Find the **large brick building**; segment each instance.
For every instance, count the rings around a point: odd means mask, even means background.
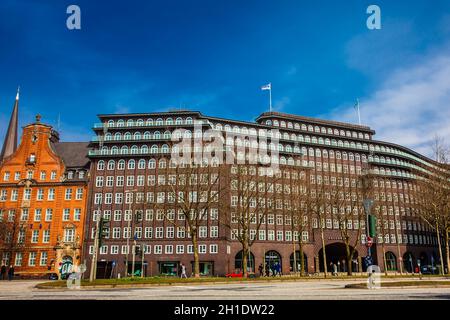
[[[307,272],[323,271],[322,231],[328,262],[336,263],[342,272],[347,268],[341,230],[349,230],[348,235],[355,251],[351,266],[356,272],[363,269],[361,258],[367,256],[366,237],[366,220],[362,204],[363,196],[357,186],[360,178],[370,173],[374,204],[373,213],[378,215],[377,234],[370,252],[382,269],[412,271],[418,263],[429,264],[437,262],[436,238],[429,228],[416,214],[412,202],[416,169],[429,166],[433,161],[413,151],[398,145],[373,139],[374,131],[369,127],[272,112],[262,113],[254,123],[206,116],[197,111],[180,111],[158,113],[98,115],[101,122],[92,127],[96,135],[92,140],[89,155],[91,165],[90,194],[87,209],[84,256],[89,266],[93,252],[97,220],[102,217],[108,221],[103,230],[105,238],[99,251],[97,278],[107,278],[130,273],[133,243],[144,249],[144,255],[135,257],[135,270],[140,270],[142,261],[145,275],[177,274],[181,263],[186,264],[189,273],[192,267],[192,246],[174,189],[167,185],[178,185],[182,171],[173,171],[171,152],[176,148],[180,149],[179,138],[196,138],[207,131],[223,135],[223,151],[249,162],[247,153],[254,149],[263,150],[282,171],[281,180],[276,180],[276,189],[262,190],[257,196],[268,206],[254,220],[248,234],[257,241],[250,247],[249,264],[254,271],[258,266],[280,262],[283,273],[291,273],[295,261],[299,261],[298,240],[302,240]],[[206,275],[223,275],[241,268],[242,246],[236,239],[239,232],[237,214],[239,203],[239,190],[233,187],[238,181],[238,166],[228,163],[216,167],[220,177],[220,185],[229,185],[221,193],[217,201],[211,203],[198,232],[199,241],[200,273]],[[345,205],[329,205],[322,214],[309,211],[303,221],[305,228],[300,231],[292,227],[292,203],[303,196],[299,190],[302,178],[309,186],[326,185],[333,189],[344,188]],[[259,176],[260,169],[267,170],[260,160],[266,155],[257,154],[256,164],[249,164],[247,169]],[[348,217],[354,212],[354,218],[346,218],[345,223],[339,220],[339,214]]]
[[[18,115],[19,93],[16,100],[0,158],[0,255],[2,264],[14,266],[16,274],[25,277],[40,277],[50,273],[65,273],[71,270],[71,265],[81,263],[81,253],[87,193],[87,182],[89,166],[87,155],[87,143],[59,142],[59,135],[52,127],[41,122],[40,116],[36,116],[36,121],[24,127],[19,146],[17,145],[18,135]]]

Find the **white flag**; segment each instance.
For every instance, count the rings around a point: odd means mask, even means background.
[[[261,90],[271,90],[271,83],[268,84],[261,87]]]

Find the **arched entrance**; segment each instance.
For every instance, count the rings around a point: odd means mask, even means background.
[[[294,265],[294,253],[291,253],[290,258],[290,269],[292,272],[296,272],[294,271],[300,272],[301,270],[300,252],[298,249],[295,253],[296,262],[297,266],[296,270],[295,271],[293,267]],[[308,264],[307,257],[305,253],[303,253],[304,261],[305,272],[308,272]]]
[[[327,263],[327,269],[329,273],[333,270],[330,267],[331,264],[336,264],[338,272],[347,272],[348,267],[347,266],[347,260],[346,247],[344,243],[333,243],[325,246]],[[355,250],[352,261],[352,271],[357,273],[358,269],[358,252]],[[319,250],[319,267],[321,272],[324,272],[323,248]],[[350,246],[350,250],[354,249]]]
[[[278,252],[274,250],[270,250],[265,253],[265,259],[266,267],[265,265],[266,270],[275,270],[274,267],[278,264],[279,264],[281,269],[282,265],[282,261],[281,256]]]
[[[410,273],[414,272],[415,259],[412,253],[410,252],[406,252],[403,256],[403,264],[405,271],[406,271]]]
[[[72,272],[73,268],[73,258],[70,256],[64,256],[60,265],[59,270],[61,278],[61,279],[65,280]]]
[[[243,270],[243,252],[242,250],[238,252],[235,257],[235,269],[240,271]],[[249,252],[251,253],[247,256],[247,268],[248,272],[254,272],[255,268],[255,259],[253,253]]]
[[[385,256],[387,271],[397,271],[397,259],[394,253],[390,251],[386,252]]]

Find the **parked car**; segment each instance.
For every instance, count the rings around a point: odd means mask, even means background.
[[[423,265],[425,266],[421,266],[421,273],[424,274],[438,274],[438,268],[436,266],[430,265]]]
[[[228,278],[242,278],[243,276],[243,274],[242,273],[238,273],[232,272],[233,273],[229,273],[225,275]]]
[[[58,280],[59,278],[57,274],[58,273],[51,273],[49,276],[49,280]]]

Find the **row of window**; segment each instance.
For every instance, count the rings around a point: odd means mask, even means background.
[[[66,228],[65,230],[64,228],[63,241],[66,242],[74,242],[75,240],[75,229],[71,228]],[[39,243],[40,233],[41,235],[41,230],[33,230],[32,229],[31,234],[30,242],[34,244]],[[24,229],[20,229],[17,235],[17,241],[20,245],[21,244],[25,243],[26,237],[26,230]],[[42,237],[41,239],[42,243],[49,243],[50,239],[50,230],[42,230]],[[6,243],[10,242],[10,236],[9,233],[6,238]]]
[[[192,124],[194,120],[190,117],[184,118],[178,117],[175,119],[169,117],[164,120],[161,118],[157,118],[156,120],[149,118],[144,121],[144,119],[136,119],[138,120],[130,119],[126,120],[120,119],[115,121],[113,120],[109,120],[103,124],[110,128],[119,127],[131,127],[138,126],[136,127],[151,126],[173,125]]]
[[[177,214],[175,209],[166,209],[168,210],[158,209],[159,210],[146,209],[144,215],[144,210],[135,210],[134,213],[135,220],[140,221],[144,220],[147,221],[162,221],[166,220],[172,221],[176,219],[179,220],[185,220],[185,216],[184,212],[179,208]],[[122,210],[105,210],[102,212],[99,210],[95,210],[93,214],[93,221],[97,221],[101,215],[105,220],[112,221],[122,221]],[[209,210],[207,209],[202,210],[199,214],[198,218],[202,220],[207,220],[208,218],[213,221],[218,220],[219,216],[219,210],[216,208],[210,208]],[[123,221],[132,221],[133,215],[133,210],[125,210],[123,213]],[[193,209],[190,215],[194,215],[196,214]]]
[[[326,134],[343,136],[355,138],[366,139],[370,139],[369,133],[365,133],[352,131],[334,128],[335,129],[328,127],[328,128],[316,126],[297,123],[293,123],[289,121],[287,122],[283,120],[279,121],[280,120],[269,120],[271,119],[265,121],[265,124],[271,126],[286,128],[312,132]]]
[[[42,266],[47,266],[48,258],[48,252],[44,251],[39,252],[33,251],[32,251],[28,253],[28,259],[27,266],[32,267],[39,266],[44,267]],[[24,253],[22,252],[16,252],[15,254],[14,265],[15,267],[19,267],[24,266]],[[2,261],[5,265],[9,265],[10,261],[9,252],[5,252],[2,257]]]
[[[45,198],[45,191],[47,191],[46,201],[54,201],[57,195],[55,188],[50,188],[46,189],[40,188],[37,189],[25,188],[23,193],[22,200],[27,200],[27,201],[31,200],[32,196],[33,190],[36,190],[36,201],[43,201]],[[66,188],[64,191],[64,200],[73,200],[73,193],[74,189],[70,188]],[[10,201],[18,201],[19,197],[19,189],[12,189],[11,192]],[[75,200],[83,200],[83,188],[76,188],[75,191]],[[3,188],[0,192],[0,201],[7,201],[8,197],[8,190]]]
[[[153,239],[151,238],[160,239],[165,238],[170,239],[174,239],[175,237],[179,239],[189,238],[190,236],[185,227],[154,227],[144,227],[146,228],[139,227],[135,227],[133,237],[131,233],[133,228],[129,227],[115,227],[111,228],[103,228],[104,237],[107,239],[111,238],[114,239],[131,239],[129,238],[139,239],[143,238],[148,239]],[[208,226],[200,226],[198,230],[198,238],[208,238]],[[219,226],[209,226],[209,238],[217,238],[219,234]],[[95,228],[91,228],[91,239],[95,239]]]
[[[44,214],[44,221],[48,222],[53,220],[53,216],[54,211],[52,208],[42,209],[37,207],[34,211],[33,220],[31,221],[37,222],[41,222]],[[68,208],[64,208],[62,211],[62,221],[81,221],[82,208],[75,208],[72,210]],[[25,222],[30,221],[30,213],[28,208],[21,209],[20,221]],[[14,222],[16,213],[15,209],[10,209],[7,213],[6,222]],[[0,222],[5,221],[5,217],[6,210],[0,209]]]
[[[157,255],[160,254],[193,254],[193,245],[153,245],[153,254]],[[108,254],[108,248],[109,250],[109,254],[130,254],[130,247],[126,245],[111,245],[109,248],[106,244],[100,248],[99,253],[102,254]],[[198,252],[201,254],[207,254],[208,245],[204,244],[198,244]],[[209,254],[218,254],[218,244],[209,244]],[[152,254],[152,245],[143,244],[143,250],[144,254]],[[94,251],[94,246],[89,246],[89,254],[93,255]],[[134,246],[132,246],[131,250],[134,250]]]
[[[11,178],[11,172],[6,170],[3,174],[3,181],[5,182],[9,182]],[[34,179],[34,170],[27,170],[25,175],[26,179]],[[47,171],[40,171],[39,178],[39,180],[44,181],[48,180],[47,179]],[[21,180],[21,172],[17,170],[14,174],[14,178],[13,181],[17,181]],[[51,171],[50,174],[50,180],[56,180],[57,176],[57,171]]]

